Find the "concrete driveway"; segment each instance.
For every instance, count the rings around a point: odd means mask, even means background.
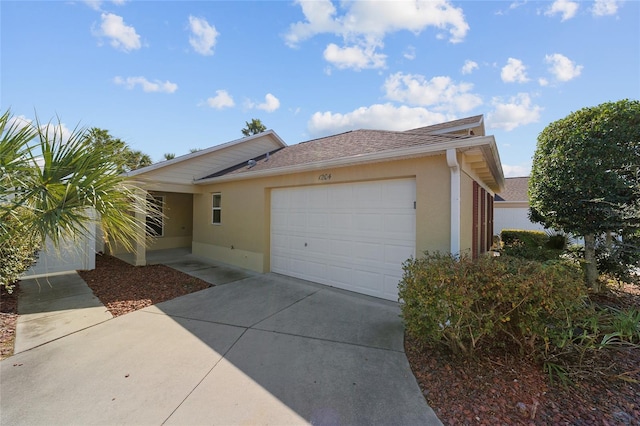
[[[17,354],[0,363],[0,424],[23,425],[121,424],[150,425],[312,424],[317,425],[422,425],[441,424],[422,396],[403,351],[403,331],[397,304],[274,274],[256,275],[239,274],[236,280],[97,324]],[[188,262],[174,267],[205,275],[207,271]]]

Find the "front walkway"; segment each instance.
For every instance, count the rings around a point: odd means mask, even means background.
[[[403,330],[397,304],[275,274],[255,274],[109,320],[15,355],[1,362],[2,396],[0,403],[0,424],[24,425],[47,424],[150,424],[379,424],[428,425],[441,423],[426,403],[408,364],[403,348]],[[183,266],[202,271],[213,265],[199,264],[193,259],[182,259]]]

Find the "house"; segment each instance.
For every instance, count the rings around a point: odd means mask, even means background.
[[[528,191],[529,177],[513,177],[509,178],[505,178],[505,183],[504,190],[496,194],[494,207],[494,227],[497,235],[505,229],[532,230],[546,230],[541,224],[531,222],[529,218],[529,202]]]
[[[150,248],[138,243],[136,264],[145,264],[145,250],[189,246],[193,254],[260,272],[275,272],[391,300],[397,300],[397,285],[402,277],[402,262],[425,251],[468,252],[475,256],[487,250],[492,242],[493,201],[495,193],[503,190],[504,178],[494,137],[485,134],[483,115],[479,115],[436,125],[403,131],[357,130],[312,140],[289,146],[272,130],[193,153],[131,172],[129,178],[137,180],[164,212],[165,219],[156,221],[154,230],[160,236]]]

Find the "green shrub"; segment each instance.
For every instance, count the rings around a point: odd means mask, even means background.
[[[521,354],[532,354],[541,351],[553,330],[570,328],[574,313],[583,309],[586,296],[581,271],[571,264],[558,261],[543,263],[507,256],[492,257],[486,256],[475,260],[465,257],[459,259],[451,255],[425,253],[424,258],[410,259],[403,264],[403,278],[399,285],[399,296],[402,314],[407,332],[421,340],[445,345],[455,353],[471,356],[479,349],[517,345]]]
[[[519,257],[524,259],[533,260],[544,262],[545,261],[558,259],[566,244],[566,240],[565,236],[557,234],[550,235],[543,231],[519,230],[503,230],[501,234],[502,244],[503,242],[502,252],[509,256]]]
[[[36,261],[39,244],[32,238],[30,238],[19,232],[12,232],[12,238],[0,244],[0,286],[4,287],[10,294],[16,282],[22,274]]]
[[[504,245],[511,245],[518,241],[528,246],[543,247],[547,242],[548,238],[547,234],[543,231],[508,229],[504,229],[501,233],[501,238]]]

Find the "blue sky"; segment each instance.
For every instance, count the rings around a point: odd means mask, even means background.
[[[488,133],[495,135],[506,177],[528,175],[538,135],[549,123],[581,108],[626,98],[640,99],[640,2],[634,1],[406,1],[121,1],[4,1],[0,2],[1,46],[0,106],[22,119],[48,121],[59,117],[65,128],[100,127],[160,162],[164,153],[187,154],[191,148],[204,148],[240,138],[245,122],[257,117],[290,144],[354,129],[404,130],[483,113]]]

